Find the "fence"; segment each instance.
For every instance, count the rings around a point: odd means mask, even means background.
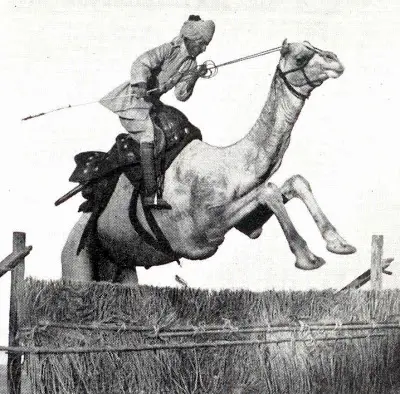
[[[21,305],[18,305],[17,294],[21,295],[24,291],[21,287],[24,275],[24,258],[32,248],[25,246],[25,233],[14,233],[14,251],[0,265],[1,272],[6,271],[5,267],[13,267],[10,303],[10,329],[9,346],[0,349],[9,352],[8,369],[8,388],[10,393],[19,394],[21,390],[21,355],[25,354],[31,357],[52,356],[61,356],[60,362],[51,364],[53,369],[60,364],[65,371],[80,363],[75,359],[66,359],[65,357],[84,355],[133,353],[147,357],[156,353],[161,354],[166,351],[198,351],[202,349],[216,349],[216,353],[223,349],[241,347],[252,347],[260,356],[259,349],[267,345],[278,347],[284,345],[293,348],[301,344],[308,349],[319,343],[334,343],[329,349],[337,348],[337,341],[346,341],[367,340],[370,346],[375,347],[369,342],[385,338],[397,338],[395,343],[387,340],[386,347],[398,342],[399,321],[394,321],[399,315],[376,315],[373,321],[360,321],[343,320],[343,316],[353,316],[358,314],[353,311],[350,315],[338,310],[334,313],[329,310],[329,316],[337,317],[335,321],[325,322],[308,321],[301,313],[290,317],[291,322],[262,324],[236,323],[231,319],[225,319],[223,324],[204,324],[194,323],[190,326],[160,321],[154,325],[100,323],[96,320],[84,323],[66,322],[60,317],[50,321],[44,313],[31,321],[26,312],[33,310],[29,307],[29,297],[25,295],[24,302],[28,304],[21,316]],[[372,267],[343,289],[358,288],[371,278],[377,296],[382,286],[381,272],[385,272],[392,259],[382,259],[383,237],[374,235],[372,242]],[[33,339],[29,345],[20,345],[21,338],[34,338],[38,336],[42,344],[47,334],[51,337],[53,332],[62,333],[81,338],[75,347],[72,340],[66,347],[55,344],[36,346]],[[116,344],[94,345],[99,342],[99,338],[107,337],[109,333],[116,336],[131,335],[138,339],[136,344]],[[44,305],[46,301],[46,288],[41,285],[35,290],[36,283],[32,286],[36,304]],[[54,284],[49,293],[53,300],[70,291],[68,287]],[[254,315],[260,315],[262,300],[250,294],[251,303],[247,300],[247,307],[254,309]],[[95,294],[86,307],[79,299],[79,308],[86,311],[100,293],[98,289],[93,286],[85,290],[85,298],[92,289]],[[157,293],[153,295],[154,309],[165,311],[165,304],[158,304],[157,298],[165,298],[166,293]],[[314,316],[321,316],[321,312],[326,306],[323,301],[319,307],[317,300],[313,307],[317,312]],[[181,309],[188,310],[194,306],[189,306],[186,299],[182,298],[176,304],[183,305]],[[82,340],[82,333],[94,332],[93,336],[96,340]],[[225,301],[237,305],[232,299],[236,297],[241,301],[240,295],[229,295]],[[126,294],[125,300],[137,296],[128,289],[123,289]],[[46,381],[53,382],[60,378],[52,372]],[[363,348],[359,348],[359,359],[366,361]],[[369,308],[358,315],[364,317],[371,317]],[[105,368],[101,358],[97,359],[99,368]],[[81,290],[71,289],[72,297]],[[67,304],[73,304],[73,299],[67,296]],[[83,372],[87,367],[83,361],[80,366]],[[166,297],[181,297],[173,292]],[[392,305],[396,302],[390,297],[388,304]],[[372,296],[372,301],[378,303],[378,297]],[[91,357],[91,367],[97,363]],[[195,293],[198,299],[206,296]],[[347,292],[336,293],[336,298]],[[197,304],[198,314],[203,313]],[[210,308],[216,312],[222,308]],[[84,317],[77,317],[79,321],[84,321]],[[51,305],[52,301],[48,297],[47,302]],[[360,310],[364,307],[360,301]],[[204,297],[204,304],[208,302]],[[139,366],[140,361],[135,359]]]
[[[18,322],[19,318],[18,313],[18,294],[25,275],[25,267],[24,258],[32,251],[32,246],[25,246],[26,237],[24,232],[14,232],[13,237],[13,252],[4,259],[0,264],[0,277],[11,270],[10,308],[9,315],[9,348],[19,346],[18,335]],[[10,394],[19,394],[21,391],[21,354],[10,351],[8,355],[7,370],[7,386]]]

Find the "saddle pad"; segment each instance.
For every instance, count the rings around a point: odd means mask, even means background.
[[[126,132],[117,136],[115,143],[107,153],[97,151],[83,152],[76,155],[75,158],[76,167],[69,179],[72,182],[76,182],[83,184],[100,179],[128,167],[130,173],[135,172],[133,178],[141,180],[140,155],[140,150],[139,143],[128,135]],[[203,139],[200,130],[189,122],[185,115],[178,110],[172,107],[163,105],[158,105],[152,114],[152,118],[155,126],[155,143],[161,140],[160,133],[163,133],[165,137],[165,151],[156,156],[156,161],[160,166],[161,172],[164,172],[183,148],[188,144],[195,139]]]
[[[139,144],[125,133],[117,136],[116,141],[108,153],[95,151],[83,152],[76,155],[75,158],[76,167],[69,179],[72,182],[77,182],[83,184],[103,178],[113,172],[127,165],[138,166],[140,162]]]

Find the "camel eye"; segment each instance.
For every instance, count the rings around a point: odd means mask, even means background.
[[[297,58],[296,57],[296,62],[297,66],[301,66],[302,65],[307,61],[307,57],[305,56],[301,56]]]
[[[336,57],[333,53],[327,52],[325,55],[328,60],[335,60]]]

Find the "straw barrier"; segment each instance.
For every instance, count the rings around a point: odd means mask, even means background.
[[[83,284],[29,280],[24,282],[21,299],[24,306],[20,331],[21,348],[16,350],[28,354],[27,366],[34,393],[193,393],[347,393],[388,393],[395,387],[400,387],[400,291],[365,292],[353,291],[336,294],[332,291],[282,292],[272,291],[257,293],[246,291],[228,291],[212,292],[193,289],[156,288],[144,286],[136,288],[107,284]]]
[[[146,286],[132,287],[101,283],[74,283],[28,279],[21,281],[17,289],[18,307],[18,323],[17,342],[12,345],[0,347],[15,357],[24,355],[24,362],[33,394],[118,393],[147,394],[292,394],[392,394],[400,392],[400,290],[344,291],[268,291],[259,293],[247,291],[210,291],[188,288],[158,288]],[[386,263],[378,269],[387,269]],[[364,272],[362,282],[367,279]]]

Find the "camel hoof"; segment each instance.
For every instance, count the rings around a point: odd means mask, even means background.
[[[346,255],[355,253],[357,250],[355,247],[349,244],[345,243],[337,243],[333,242],[331,243],[327,243],[326,247],[329,252],[342,255]]]
[[[327,262],[322,258],[317,256],[313,256],[315,257],[311,259],[296,259],[295,267],[304,270],[313,270],[319,268]]]

